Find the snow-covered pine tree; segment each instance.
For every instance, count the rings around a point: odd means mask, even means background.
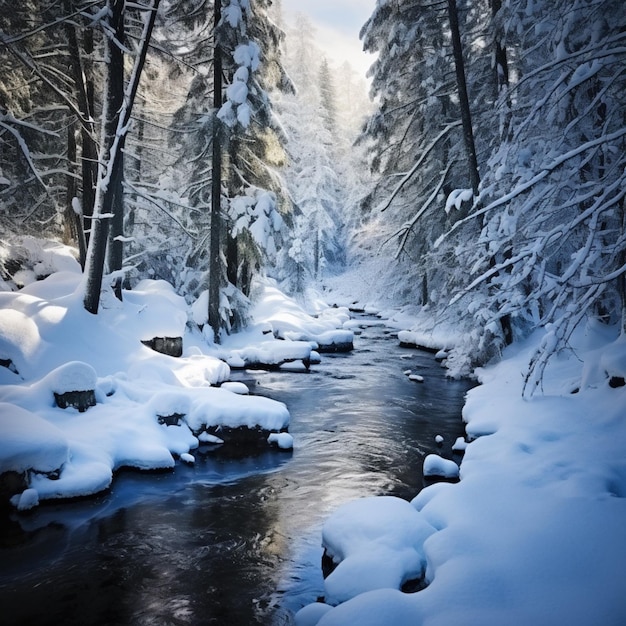
[[[186,38],[181,35],[181,47],[194,50],[195,72],[190,81],[186,99],[174,115],[172,127],[172,147],[180,154],[167,176],[168,195],[178,196],[182,204],[188,203],[189,211],[176,210],[178,220],[189,243],[187,255],[182,245],[179,253],[160,265],[178,266],[178,289],[191,300],[200,296],[210,280],[209,265],[211,257],[223,259],[219,278],[222,288],[220,320],[221,328],[229,330],[232,324],[242,324],[245,318],[246,296],[252,277],[272,256],[282,224],[280,201],[281,178],[275,172],[284,159],[279,126],[271,108],[268,93],[273,90],[290,89],[290,82],[282,68],[280,53],[281,32],[270,18],[271,1],[237,2],[223,2],[220,24],[216,31],[222,53],[224,85],[218,117],[215,116],[213,74],[209,69],[213,58],[213,25],[207,23],[207,12],[200,9],[188,13]],[[220,230],[220,255],[210,255],[208,246],[211,230],[208,208],[211,204],[211,178],[213,158],[213,134],[217,120],[222,129],[222,210],[223,226]],[[177,13],[187,6],[182,3],[175,6]],[[206,319],[197,319],[200,324],[206,323]]]
[[[327,58],[323,56],[321,62],[318,77],[322,118],[326,128],[332,136],[336,134],[337,128],[337,112],[336,93],[333,76]]]
[[[423,305],[436,301],[447,289],[446,282],[454,269],[446,258],[433,262],[428,255],[436,239],[449,225],[449,220],[458,217],[444,212],[447,197],[454,190],[468,187],[453,60],[448,29],[446,4],[406,0],[395,2],[385,0],[378,3],[372,15],[361,30],[364,50],[378,55],[370,70],[372,95],[377,103],[377,108],[368,121],[360,141],[367,144],[372,172],[380,177],[365,205],[376,222],[381,247],[389,243],[395,247],[395,256],[414,277],[410,289]]]
[[[527,394],[539,387],[547,360],[566,345],[572,330],[588,315],[595,315],[607,322],[622,320],[625,242],[624,231],[625,122],[623,96],[625,89],[623,45],[626,20],[621,3],[608,0],[575,3],[567,6],[513,0],[504,2],[495,17],[500,39],[507,46],[510,87],[498,103],[509,123],[503,140],[492,152],[483,182],[482,206],[478,214],[483,226],[478,245],[459,248],[458,262],[472,271],[468,283],[456,299],[471,296],[486,328],[503,315],[512,315],[518,334],[538,325],[549,326],[549,334],[531,364],[526,381]],[[452,235],[467,243],[465,228],[474,217],[458,223]],[[482,290],[486,283],[497,289]]]

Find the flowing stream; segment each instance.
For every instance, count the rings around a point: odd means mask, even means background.
[[[85,500],[41,505],[32,514],[0,518],[0,624],[8,625],[205,625],[238,626],[291,624],[293,612],[323,595],[321,531],[324,520],[343,502],[360,497],[385,494],[411,499],[423,487],[422,464],[424,456],[432,451],[452,459],[451,444],[464,433],[460,413],[469,382],[448,380],[432,354],[400,347],[390,330],[371,318],[362,317],[363,329],[351,354],[326,355],[310,372],[233,372],[233,379],[245,382],[253,393],[286,402],[291,414],[290,431],[296,440],[293,452],[267,450],[238,458],[219,452],[196,454],[195,466],[179,465],[172,473],[119,472],[109,493]],[[423,384],[408,380],[406,369],[424,376]],[[441,447],[434,442],[437,433],[445,438]]]

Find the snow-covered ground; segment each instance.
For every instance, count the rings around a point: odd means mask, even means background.
[[[108,292],[96,317],[82,308],[80,268],[62,246],[46,251],[45,271],[63,268],[42,281],[33,272],[22,275],[25,285],[20,291],[0,291],[0,474],[13,471],[24,476],[23,490],[11,499],[18,509],[30,509],[43,499],[90,495],[109,487],[116,469],[124,466],[142,469],[174,468],[177,459],[194,463],[193,453],[202,444],[222,444],[221,430],[246,428],[269,433],[267,444],[287,449],[293,446],[292,436],[288,435],[289,413],[285,404],[248,394],[244,384],[229,383],[230,367],[243,367],[248,364],[276,366],[315,361],[319,338],[328,343],[344,341],[351,332],[341,328],[348,316],[346,309],[323,307],[318,301],[319,315],[314,317],[268,282],[258,284],[253,319],[258,319],[245,333],[227,338],[220,346],[211,343],[188,323],[187,303],[165,282],[145,280],[124,294],[123,303]],[[180,358],[157,353],[142,343],[157,337],[183,337],[183,353]],[[96,404],[82,412],[72,407],[59,409],[57,397],[70,392],[85,392],[94,391]]]
[[[317,603],[305,607],[296,615],[296,625],[427,626],[576,625],[622,626],[626,621],[626,386],[617,386],[626,375],[626,339],[592,321],[577,333],[572,351],[564,352],[550,367],[544,382],[544,394],[522,399],[523,373],[543,334],[539,331],[524,344],[511,346],[501,362],[477,372],[482,384],[469,392],[463,415],[469,440],[457,483],[439,482],[424,489],[408,506],[394,498],[372,498],[344,505],[329,518],[323,530],[323,545],[339,565],[325,581],[329,604]],[[428,587],[414,594],[398,591],[403,582],[419,578],[423,572]],[[433,458],[427,469],[442,469],[440,459]]]

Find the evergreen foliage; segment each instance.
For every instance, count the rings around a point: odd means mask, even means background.
[[[402,262],[410,261],[412,272],[426,272],[429,280],[413,290],[415,297],[432,306],[434,314],[454,317],[467,328],[467,341],[448,362],[461,374],[497,354],[505,343],[543,325],[551,329],[545,344],[530,364],[526,390],[529,394],[539,385],[547,359],[566,345],[572,330],[586,315],[595,315],[607,322],[623,321],[625,257],[624,217],[625,91],[623,66],[626,17],[620,3],[609,0],[565,4],[517,0],[450,4],[457,8],[481,182],[479,196],[472,201],[465,157],[460,151],[458,100],[450,81],[452,66],[443,4],[409,1],[379,3],[361,32],[365,47],[380,54],[371,71],[373,92],[380,102],[362,137],[372,147],[372,168],[383,175],[370,203],[386,211],[385,226]]]

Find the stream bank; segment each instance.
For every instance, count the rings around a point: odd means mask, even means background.
[[[363,326],[351,354],[328,354],[308,372],[233,371],[233,379],[244,383],[255,393],[286,403],[291,415],[290,431],[295,441],[293,452],[267,450],[239,459],[217,453],[198,456],[195,466],[178,465],[174,472],[148,475],[125,471],[116,478],[111,492],[83,502],[43,505],[29,515],[2,522],[12,525],[13,544],[1,547],[0,596],[6,623],[125,624],[171,623],[182,624],[288,624],[293,613],[323,593],[321,566],[321,524],[338,505],[357,497],[386,494],[411,499],[424,486],[421,463],[431,451],[453,459],[452,444],[464,431],[460,417],[464,396],[471,382],[449,380],[431,353],[399,347],[392,331],[373,318],[361,317]],[[408,379],[408,369],[424,377],[423,384]],[[437,434],[444,438],[440,447],[434,440]]]

